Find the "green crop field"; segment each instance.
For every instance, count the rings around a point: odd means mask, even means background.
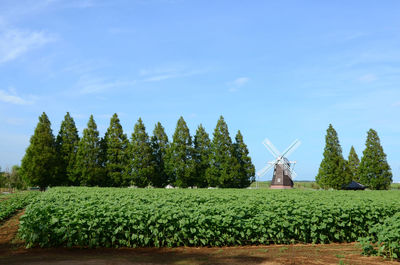
[[[40,192],[31,191],[29,192],[21,192],[10,194],[6,195],[8,196],[0,197],[4,199],[0,201],[0,222],[14,214],[16,211],[22,209],[31,202],[33,198],[40,194],[38,193]]]
[[[21,217],[20,234],[29,246],[40,246],[45,247],[58,246],[121,247],[170,246],[222,246],[301,242],[306,243],[355,242],[359,237],[369,236],[369,229],[377,224],[383,223],[385,219],[400,211],[400,191],[365,191],[361,192],[347,191],[301,190],[257,190],[223,189],[210,190],[198,189],[133,189],[111,188],[59,188],[51,189],[36,198],[26,209],[25,215]]]

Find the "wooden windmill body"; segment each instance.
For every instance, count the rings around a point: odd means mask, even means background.
[[[290,155],[300,144],[300,140],[296,140],[281,154],[272,144],[268,139],[264,139],[263,143],[275,158],[275,160],[268,163],[264,168],[257,172],[259,178],[265,175],[270,169],[274,168],[273,176],[270,188],[273,189],[288,189],[293,188],[293,179],[296,175],[294,168],[296,161],[289,161],[286,157]]]
[[[272,179],[270,188],[273,189],[284,189],[293,188],[293,181],[291,175],[291,173],[286,168],[290,166],[290,164],[289,164],[285,167],[284,165],[277,163],[274,167],[273,177]]]

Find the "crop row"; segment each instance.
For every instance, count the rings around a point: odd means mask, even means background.
[[[43,247],[58,246],[120,247],[169,246],[221,246],[300,242],[307,243],[352,242],[368,234],[369,229],[400,210],[400,206],[397,202],[400,198],[400,193],[393,191],[375,191],[355,192],[351,191],[261,190],[238,190],[234,189],[212,190],[121,189],[117,188],[81,188],[52,188],[30,204],[21,220],[20,233],[29,247],[38,245]]]
[[[22,209],[32,201],[32,199],[39,195],[39,192],[32,191],[30,192],[20,192],[9,195],[7,197],[0,201],[0,222],[4,220],[12,215],[18,210]]]

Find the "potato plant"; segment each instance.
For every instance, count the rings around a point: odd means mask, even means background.
[[[38,195],[39,195],[39,192],[31,191],[29,192],[20,192],[9,195],[5,199],[0,201],[0,222],[4,220],[12,215],[18,210],[22,209],[31,202],[32,199]]]
[[[360,242],[363,249],[363,254],[368,255],[377,255],[385,257],[385,258],[398,259],[400,258],[400,213],[397,213],[392,216],[385,219],[383,224],[377,224],[370,229],[368,236],[359,239]]]
[[[279,190],[243,190],[235,189],[201,190],[177,189],[172,190],[156,189],[86,188],[82,187],[70,188],[59,187],[50,189],[41,196],[36,198],[26,209],[25,215],[21,217],[20,234],[28,246],[49,247],[53,246],[122,247],[226,246],[241,245],[252,245],[278,243],[311,243],[352,242],[368,234],[369,229],[400,210],[400,206],[397,202],[400,197],[400,193],[393,191],[367,191],[363,192],[345,191]]]

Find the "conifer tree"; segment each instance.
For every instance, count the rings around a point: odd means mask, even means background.
[[[110,121],[110,125],[104,137],[106,146],[105,169],[106,167],[107,175],[112,186],[124,186],[130,184],[124,182],[124,170],[127,165],[127,150],[128,142],[127,137],[124,133],[117,114],[115,113],[112,117]]]
[[[66,185],[70,184],[69,179],[73,178],[74,171],[77,151],[79,142],[79,137],[77,128],[73,119],[68,112],[67,112],[62,123],[58,134],[56,139],[57,161],[57,185]]]
[[[211,142],[208,134],[205,130],[203,126],[200,124],[197,129],[194,138],[194,151],[195,173],[195,180],[196,186],[202,188],[207,187],[206,171],[210,165],[209,160],[210,156]]]
[[[340,145],[337,133],[331,124],[327,130],[327,134],[325,138],[326,142],[323,155],[323,159],[320,165],[319,171],[317,177],[316,175],[316,180],[319,185],[324,188],[328,188],[341,189],[343,185],[348,184],[351,180],[351,176],[347,162],[343,157],[342,153],[342,149]]]
[[[387,161],[386,156],[380,143],[380,140],[376,131],[372,129],[370,129],[367,134],[366,147],[363,153],[360,164],[359,169],[360,182],[365,185],[372,189],[377,190],[389,189],[390,185],[392,181],[392,174],[391,169]]]
[[[70,174],[70,181],[72,185],[95,186],[103,186],[104,184],[105,173],[104,169],[101,164],[100,159],[100,146],[99,133],[97,129],[97,126],[94,120],[93,115],[91,115],[87,124],[87,128],[84,129],[82,138],[79,141],[74,169],[74,174]]]
[[[244,142],[243,137],[240,131],[240,129],[235,136],[234,151],[235,156],[238,161],[240,166],[239,173],[239,177],[238,182],[235,186],[238,188],[243,188],[248,187],[251,183],[255,181],[255,168],[253,164],[252,163],[247,146]]]
[[[105,136],[101,138],[100,139],[99,141],[100,151],[99,159],[99,163],[105,170],[105,166],[107,157],[107,145],[106,141]],[[111,180],[106,180],[106,182],[107,186],[111,186]]]
[[[350,152],[348,158],[348,166],[352,176],[352,180],[359,182],[359,178],[358,171],[360,161],[356,152],[353,146],[351,146]]]
[[[166,172],[165,164],[166,154],[169,145],[168,138],[163,127],[159,121],[155,126],[151,140],[151,146],[154,162],[155,163],[154,167],[154,173],[151,179],[151,183],[154,187],[158,187],[160,188],[165,187],[168,183],[168,176]]]
[[[54,182],[56,170],[56,155],[55,140],[51,128],[51,124],[46,114],[44,113],[39,117],[39,121],[35,129],[34,134],[30,139],[30,143],[22,160],[21,169],[21,174],[30,184],[39,186],[42,191],[48,186],[53,184]]]
[[[184,117],[180,117],[177,123],[177,125],[173,136],[173,140],[169,147],[167,151],[166,167],[169,178],[169,182],[176,186],[181,187],[185,187],[194,186],[195,184],[194,173],[195,175],[195,167],[193,157],[193,152],[192,141],[189,130],[183,118]]]
[[[125,173],[126,177],[125,181],[129,184],[133,184],[139,187],[145,187],[149,185],[152,177],[154,173],[154,163],[153,156],[148,134],[146,132],[145,127],[140,117],[138,121],[134,127],[134,131],[132,134],[130,143],[129,143],[127,152],[128,154],[128,165]]]
[[[231,139],[229,135],[228,126],[224,120],[223,116],[220,116],[213,134],[213,139],[211,145],[210,163],[210,167],[206,171],[206,178],[209,186],[216,187],[216,186],[223,187],[235,187],[239,178],[239,170],[240,166],[234,154],[234,150]]]

